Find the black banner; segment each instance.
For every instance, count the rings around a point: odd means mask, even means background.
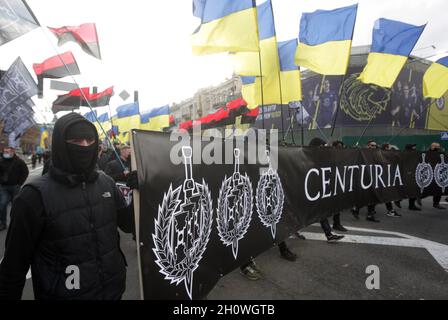
[[[182,136],[170,140],[170,134],[133,130],[132,142],[140,188],[135,200],[143,295],[145,299],[200,299],[206,296],[220,278],[298,230],[341,210],[408,198],[438,194],[448,191],[448,165],[443,154],[359,149],[271,147],[266,153],[266,146],[255,141],[249,136],[239,140],[226,140],[216,139],[209,141]]]

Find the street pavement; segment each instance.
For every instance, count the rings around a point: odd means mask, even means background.
[[[365,220],[365,209],[361,213],[360,220],[354,220],[349,212],[343,212],[342,217],[343,224],[350,229],[342,241],[333,245],[326,242],[322,231],[318,225],[312,225],[301,231],[307,239],[303,240],[293,237],[287,240],[288,245],[298,256],[297,261],[291,262],[281,259],[277,248],[273,247],[256,258],[256,263],[263,272],[263,278],[257,281],[249,281],[239,273],[239,269],[223,277],[209,294],[207,299],[241,299],[256,300],[279,299],[439,299],[448,299],[448,210],[439,210],[432,208],[432,199],[423,199],[423,211],[417,212],[407,210],[407,201],[402,201],[402,209],[397,209],[404,216],[400,218],[387,217],[384,205],[377,205],[377,216],[381,223],[373,223]],[[123,299],[140,299],[136,249],[131,235],[121,234],[121,245],[128,261],[127,286]],[[380,288],[368,290],[366,286],[367,266],[378,266]],[[31,279],[27,279],[22,299],[33,299]],[[6,232],[0,232],[0,260],[3,255]],[[30,172],[30,179],[40,175],[42,167]],[[441,203],[448,208],[448,203]]]

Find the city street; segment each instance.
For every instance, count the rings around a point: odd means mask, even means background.
[[[209,295],[207,299],[438,299],[448,299],[448,218],[448,210],[437,210],[432,208],[432,199],[424,199],[422,212],[407,211],[407,201],[402,201],[403,209],[399,210],[404,216],[401,218],[386,217],[384,205],[377,206],[377,215],[380,223],[365,222],[365,212],[361,211],[361,219],[355,222],[349,212],[344,212],[342,216],[343,223],[350,229],[346,236],[340,243],[330,244],[325,241],[320,225],[313,225],[302,231],[307,240],[301,240],[293,236],[287,241],[289,246],[298,256],[297,262],[291,262],[281,259],[277,248],[272,248],[255,259],[258,266],[262,269],[264,277],[258,281],[251,281],[241,276],[238,269],[223,277]],[[122,299],[139,299],[139,292],[137,262],[135,243],[129,234],[121,234],[122,247],[128,262],[127,289]],[[380,273],[380,290],[368,290],[365,284],[367,277],[366,268],[371,265],[378,266]],[[31,279],[28,277],[22,299],[33,299]],[[0,232],[0,257],[3,256],[6,232]],[[30,172],[30,180],[41,174],[41,167]],[[446,201],[440,204],[448,207]]]

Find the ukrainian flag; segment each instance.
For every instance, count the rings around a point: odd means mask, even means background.
[[[295,101],[302,101],[301,78],[299,68],[295,65],[294,58],[295,54],[298,44],[297,39],[287,41],[281,42],[278,43],[278,48],[280,64],[280,73],[281,89],[282,99],[283,103],[287,103]]]
[[[113,121],[114,126],[117,126],[120,133],[120,140],[125,143],[130,136],[126,134],[133,129],[140,129],[140,123],[139,102],[128,104],[117,107],[117,117]]]
[[[446,93],[448,89],[448,56],[438,60],[429,67],[425,73],[423,79],[423,91],[424,97],[428,97],[438,99],[442,97]]]
[[[48,130],[45,128],[41,128],[41,133],[40,142],[39,146],[44,150],[46,149],[48,145],[48,141],[49,135]]]
[[[141,114],[141,122],[140,129],[155,131],[163,131],[163,129],[170,126],[169,121],[170,123],[169,116],[169,106],[167,105],[162,107],[153,109],[148,112]]]
[[[99,115],[98,118],[99,125],[96,121],[94,124],[99,134],[99,136],[100,140],[101,140],[105,139],[105,135],[102,129],[100,128],[102,127],[106,133],[111,129],[111,123],[109,118],[109,114],[107,112],[103,114]]]
[[[241,91],[243,99],[247,102],[247,108],[252,110],[256,108],[260,105],[262,105],[261,92],[260,90],[261,88],[260,78],[253,76],[242,76],[241,79],[242,83],[242,87]]]
[[[96,116],[97,114],[96,110],[92,110],[94,111],[91,111],[83,115],[84,118],[89,121],[93,123],[95,123],[97,118]]]
[[[381,18],[375,22],[373,31],[371,52],[369,54],[367,64],[358,79],[364,83],[369,84],[375,84],[382,87],[391,88],[407,60],[409,55],[420,37],[426,25],[421,26],[417,26],[397,21]]]
[[[303,13],[300,23],[299,42],[295,57],[295,64],[307,68],[317,73],[325,75],[344,75],[348,68],[351,46],[357,11],[357,5],[353,5],[332,10],[318,10],[311,13]]]
[[[259,51],[257,22],[255,5],[253,0],[195,0],[193,3],[193,15],[201,18],[201,24],[192,36],[192,47],[194,55],[200,55],[224,52]]]

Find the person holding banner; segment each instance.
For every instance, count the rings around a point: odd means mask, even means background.
[[[98,135],[95,126],[79,114],[69,113],[56,121],[52,141],[52,156],[49,172],[24,186],[13,203],[11,213],[12,219],[7,238],[4,258],[0,266],[0,299],[20,300],[28,271],[31,266],[34,295],[37,300],[75,299],[90,300],[119,300],[125,291],[126,277],[126,260],[120,248],[118,229],[120,217],[128,214],[124,200],[113,180],[102,172],[96,170],[98,146]]]
[[[440,210],[446,209],[446,208],[440,205],[441,197],[442,199],[441,195],[436,195],[438,196],[433,196],[433,207],[436,209],[442,209]],[[429,151],[427,152],[436,153],[441,153],[441,148],[440,143],[436,142],[433,142],[430,147]]]

